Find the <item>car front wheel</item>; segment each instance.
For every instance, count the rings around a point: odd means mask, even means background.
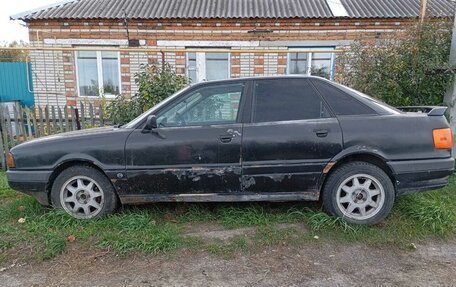
[[[118,199],[114,189],[111,183],[106,176],[97,169],[87,166],[73,166],[66,169],[58,175],[53,184],[51,192],[51,199],[54,207],[63,209],[72,216],[79,219],[85,219],[98,218],[111,213],[115,210],[118,204]]]
[[[341,166],[330,175],[323,190],[323,205],[328,212],[333,215],[344,219],[349,222],[359,224],[376,224],[387,216],[390,212],[393,206],[395,198],[395,193],[393,185],[389,177],[383,170],[376,166],[365,162],[352,162]]]

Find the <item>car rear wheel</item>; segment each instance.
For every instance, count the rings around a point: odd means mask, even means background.
[[[329,176],[323,190],[323,205],[328,212],[333,215],[344,219],[349,222],[359,224],[376,224],[387,216],[390,212],[394,204],[395,196],[394,187],[389,177],[383,170],[376,166],[365,162],[352,162],[341,166]]]
[[[72,216],[79,219],[85,219],[98,218],[110,213],[114,212],[118,205],[118,199],[114,189],[111,183],[105,175],[98,170],[88,166],[73,166],[66,169],[58,175],[53,184],[51,192],[51,199],[54,207],[63,209]]]

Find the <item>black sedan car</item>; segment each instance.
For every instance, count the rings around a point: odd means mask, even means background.
[[[397,196],[411,192],[434,189],[445,186],[454,167],[452,153],[453,135],[444,116],[445,107],[423,107],[421,112],[406,112],[396,109],[349,88],[320,78],[298,76],[236,79],[201,83],[189,86],[146,112],[125,126],[98,128],[61,134],[27,142],[13,148],[8,156],[8,180],[11,187],[35,197],[40,203],[61,208],[76,218],[85,219],[98,217],[114,212],[120,204],[137,204],[159,202],[296,201],[300,200],[321,201],[329,213],[354,223],[375,224],[388,215]]]

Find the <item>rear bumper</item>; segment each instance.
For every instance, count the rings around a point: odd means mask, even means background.
[[[396,189],[398,195],[414,192],[430,190],[440,188],[447,185],[449,176],[453,173],[454,167],[454,158],[446,158],[444,159],[414,160],[408,161],[394,161],[388,162],[389,167],[391,168],[396,179]]]
[[[12,170],[8,170],[6,173],[8,181],[9,186],[13,189],[32,196],[36,198],[41,204],[46,205],[50,204],[47,190],[46,189],[49,178],[51,174],[51,171],[28,171]]]

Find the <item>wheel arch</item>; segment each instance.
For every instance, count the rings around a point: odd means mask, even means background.
[[[73,166],[87,166],[96,169],[106,176],[110,182],[109,178],[102,168],[94,162],[87,159],[70,159],[65,161],[64,161],[57,165],[52,172],[50,176],[47,184],[46,189],[48,195],[49,201],[50,203],[50,198],[51,190],[55,180],[58,176],[60,174],[65,170]]]
[[[376,166],[383,170],[387,174],[396,190],[396,180],[393,171],[387,163],[387,160],[380,154],[374,152],[364,151],[356,152],[344,154],[339,157],[337,156],[332,160],[328,164],[323,172],[320,187],[320,199],[321,197],[322,191],[329,176],[341,166],[350,162],[359,161],[366,162]]]

